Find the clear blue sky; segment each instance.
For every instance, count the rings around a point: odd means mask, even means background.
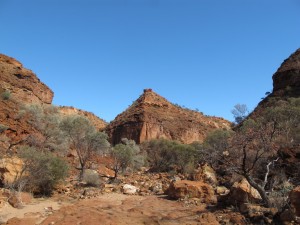
[[[18,59],[28,68],[34,71],[40,79],[55,92],[54,104],[72,106],[93,112],[100,117],[110,121],[130,105],[142,92],[144,88],[151,88],[172,102],[194,109],[196,108],[208,115],[221,116],[232,121],[231,110],[236,103],[245,103],[251,110],[255,107],[266,92],[272,90],[272,76],[284,59],[300,47],[300,0],[294,0],[184,0],[0,0],[0,52]]]

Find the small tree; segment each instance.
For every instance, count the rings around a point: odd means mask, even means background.
[[[115,173],[115,177],[116,179],[120,170],[124,172],[125,169],[130,166],[133,167],[139,167],[143,166],[144,162],[144,157],[138,153],[140,153],[140,150],[138,144],[137,146],[134,140],[129,140],[125,138],[122,138],[122,143],[118,144],[111,149],[111,155],[113,160],[112,167]]]
[[[80,168],[79,166],[80,174],[79,179],[82,180],[84,172],[87,162],[90,160],[94,153],[102,154],[109,148],[109,144],[107,140],[108,137],[105,133],[97,131],[90,121],[84,117],[80,116],[69,116],[61,121],[60,127],[63,132],[64,136],[67,138],[71,148],[75,149],[79,160]]]
[[[16,187],[24,186],[25,190],[36,192],[41,194],[50,195],[55,186],[67,176],[68,166],[66,162],[60,158],[56,157],[52,153],[48,152],[49,153],[42,152],[32,147],[22,147],[19,151],[19,156],[23,159],[24,165],[21,173],[15,181]]]
[[[244,104],[237,104],[233,107],[235,108],[231,111],[234,116],[235,122],[238,124],[242,122],[247,116],[249,113],[247,106]]]

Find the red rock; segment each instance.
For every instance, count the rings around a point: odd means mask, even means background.
[[[167,100],[150,89],[145,89],[143,94],[126,110],[120,114],[110,123],[106,129],[106,131],[110,137],[112,143],[116,144],[120,142],[122,138],[126,138],[134,140],[138,143],[153,139],[165,138],[166,139],[180,141],[184,143],[191,143],[195,141],[203,141],[207,134],[215,129],[223,128],[228,130],[230,126],[230,122],[222,118],[205,116],[201,113],[172,104]]]
[[[244,203],[256,203],[260,201],[261,199],[261,197],[257,190],[250,186],[250,184],[246,181],[248,180],[243,179],[243,180],[239,182],[235,182],[233,186],[231,188],[230,193],[228,197],[230,202],[235,205],[237,204],[239,206],[243,204]]]
[[[197,198],[203,203],[210,204],[216,204],[217,202],[216,196],[215,196],[213,188],[208,184],[204,183],[200,181],[194,181],[182,180],[180,181],[176,181],[171,183],[169,188],[167,192],[169,197],[175,199]]]
[[[21,208],[24,204],[28,204],[31,203],[32,199],[32,195],[28,193],[22,192],[14,192],[16,193],[12,193],[10,197],[8,199],[9,204],[15,208]]]
[[[289,196],[293,212],[294,212],[295,216],[300,217],[300,186],[298,186],[291,191]]]

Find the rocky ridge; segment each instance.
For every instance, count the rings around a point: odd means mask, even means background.
[[[112,143],[116,144],[120,142],[122,138],[132,139],[139,143],[149,140],[162,138],[180,141],[184,143],[191,143],[195,141],[203,141],[207,134],[216,129],[230,129],[230,122],[222,118],[206,116],[199,112],[174,105],[167,100],[150,89],[145,89],[143,94],[126,110],[120,114],[110,123],[106,129],[106,131],[110,137]]]
[[[107,125],[107,122],[102,119],[98,117],[94,114],[90,112],[89,112],[79,109],[72,107],[65,106],[61,106],[60,108],[59,106],[59,112],[64,115],[78,115],[83,116],[90,120],[91,122],[96,128],[97,129],[101,131],[104,130]]]

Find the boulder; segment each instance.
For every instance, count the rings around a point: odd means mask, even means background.
[[[138,190],[138,188],[134,186],[129,184],[126,184],[122,187],[124,188],[122,189],[124,194],[136,194]]]
[[[15,208],[21,208],[24,204],[28,204],[31,203],[32,199],[32,195],[28,193],[22,192],[14,192],[12,193],[11,193],[8,199],[9,204]]]
[[[182,181],[180,181],[172,182],[167,192],[169,197],[175,199],[176,199],[199,198],[202,203],[211,204],[215,204],[217,203],[217,199],[214,193],[212,186],[206,183],[199,181],[180,180]]]
[[[291,206],[295,216],[298,217],[300,217],[300,186],[297,186],[297,187],[293,189],[290,193],[289,198],[290,198]]]
[[[20,158],[14,157],[10,158],[4,158],[0,159],[0,182],[2,185],[7,184],[11,184],[20,174],[23,168],[23,162]]]
[[[261,197],[257,190],[250,186],[250,185],[246,179],[244,179],[239,182],[235,182],[231,188],[228,200],[229,200],[229,202],[233,204],[237,204],[239,206],[244,203],[258,203],[261,199]]]

